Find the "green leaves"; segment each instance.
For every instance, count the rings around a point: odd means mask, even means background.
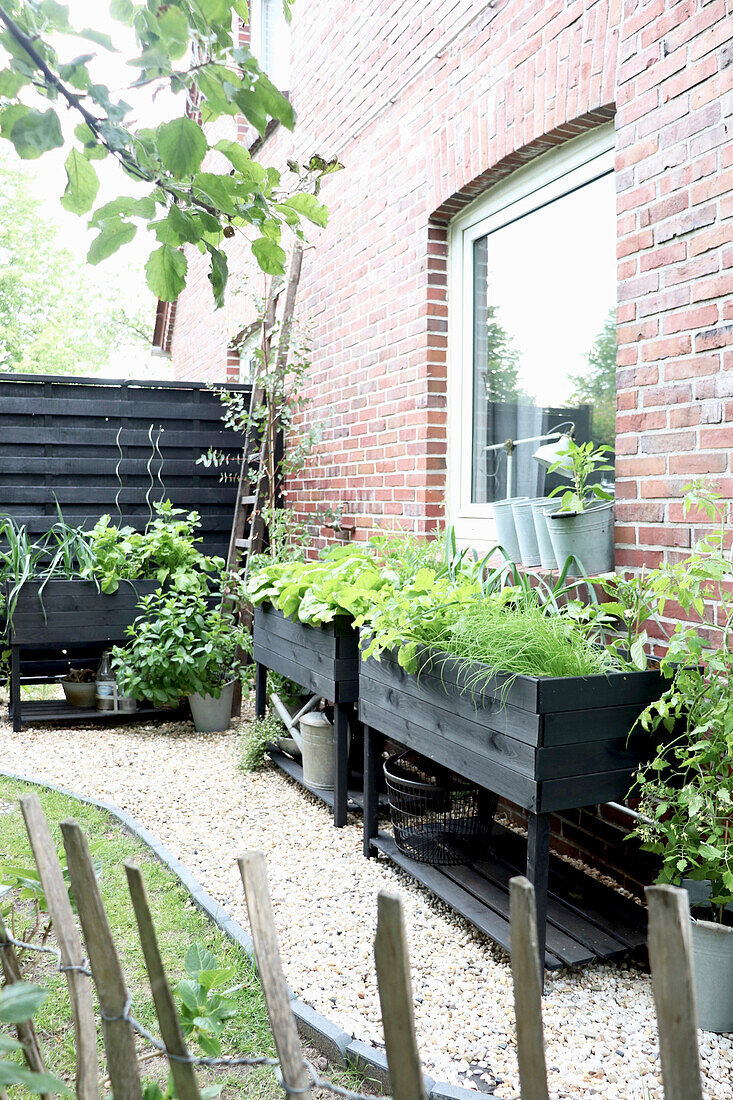
[[[158,153],[165,168],[174,175],[179,177],[193,174],[199,169],[208,147],[202,128],[190,118],[182,117],[158,127],[156,132]]]
[[[19,156],[24,159],[37,159],[45,152],[64,145],[59,120],[55,111],[50,108],[44,112],[33,109],[28,110],[17,119],[10,132],[10,138]]]
[[[286,255],[280,244],[263,236],[252,243],[252,251],[260,267],[265,273],[273,275],[282,274],[285,268]]]
[[[47,991],[39,986],[24,982],[18,982],[3,988],[0,998],[0,1023],[13,1024],[27,1021],[35,1014],[47,997]]]
[[[328,209],[313,194],[302,192],[295,194],[284,200],[282,205],[293,210],[302,215],[315,224],[321,227],[326,227],[328,220]]]
[[[99,189],[99,181],[93,168],[85,156],[75,149],[72,149],[66,161],[65,166],[67,177],[67,186],[61,202],[65,209],[78,214],[86,213],[91,209]]]
[[[93,240],[87,255],[88,263],[95,265],[115,253],[118,249],[132,240],[136,233],[136,227],[133,223],[124,221],[121,217],[114,217],[105,221],[98,236]]]
[[[158,249],[152,252],[146,265],[147,284],[155,296],[162,301],[175,301],[185,286],[185,277],[187,269],[187,261],[182,252],[168,244],[164,244]]]

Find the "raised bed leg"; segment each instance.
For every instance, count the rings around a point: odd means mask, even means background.
[[[530,814],[528,824],[527,878],[532,882],[535,892],[540,971],[544,978],[548,880],[549,866],[550,813]]]
[[[334,792],[334,808],[333,815],[335,827],[342,827],[346,824],[347,818],[348,788],[348,745],[350,705],[336,704],[334,710],[335,729],[334,733],[335,769]]]
[[[21,703],[20,680],[20,650],[18,646],[13,646],[11,649],[11,672],[10,695],[10,702],[13,721],[13,732],[20,732],[22,728]]]
[[[264,719],[266,711],[267,671],[266,666],[256,662],[254,667],[255,669],[255,717]]]
[[[363,786],[363,850],[366,858],[370,858],[371,852],[371,839],[377,835],[378,829],[378,760],[375,734],[369,726],[364,725],[364,763]]]

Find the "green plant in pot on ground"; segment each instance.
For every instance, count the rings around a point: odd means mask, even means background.
[[[547,512],[544,517],[559,567],[572,558],[571,575],[592,575],[613,570],[613,497],[594,479],[598,473],[613,471],[613,466],[608,460],[610,448],[604,445],[594,449],[593,442],[579,444],[570,438],[566,449],[554,464],[549,467],[549,472],[559,472],[571,479],[571,487],[554,489],[552,496],[561,494],[557,513]]]
[[[694,507],[717,526],[681,563],[665,565],[645,579],[656,590],[661,614],[668,599],[680,605],[687,619],[677,623],[660,667],[670,678],[669,688],[639,718],[642,728],[663,740],[654,760],[640,771],[632,795],[640,798],[643,817],[633,832],[645,848],[661,856],[662,865],[658,881],[676,883],[686,879],[705,883],[710,895],[701,912],[704,917],[692,926],[699,1019],[702,1028],[725,1032],[733,1030],[733,890],[733,697],[731,693],[733,609],[733,563],[724,543],[729,524],[729,508],[717,494],[698,484],[687,488],[685,514]]]
[[[113,662],[119,686],[126,696],[149,700],[156,706],[176,706],[184,696],[191,702],[197,729],[204,733],[227,728],[230,722],[234,681],[245,679],[246,673],[240,655],[246,644],[245,634],[234,613],[225,602],[212,607],[211,600],[201,592],[161,592],[144,597],[139,604],[141,614],[127,630],[131,640],[128,646],[113,649]]]

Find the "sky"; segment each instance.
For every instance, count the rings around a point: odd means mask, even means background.
[[[87,52],[98,51],[98,60],[89,64],[95,79],[106,84],[113,92],[126,89],[136,73],[125,62],[136,51],[132,30],[110,18],[107,0],[64,0],[70,10],[69,22],[77,29],[91,27],[109,34],[120,52],[115,54],[89,43]],[[59,203],[67,182],[63,165],[69,149],[59,149],[45,154],[37,160],[24,161],[23,166],[35,179],[35,189],[43,205],[46,216],[58,226],[60,242],[83,261],[94,234],[86,228],[88,215],[79,216],[65,211]],[[144,266],[153,245],[152,234],[140,229],[133,241],[95,267],[90,268],[96,283],[107,288],[120,288],[128,302],[138,304],[151,319],[155,310],[155,301],[145,284]],[[168,378],[173,373],[169,359],[151,354],[149,349],[137,343],[126,347],[120,347],[103,373],[109,377],[134,378]],[[133,183],[109,157],[93,163],[101,182],[97,205],[125,193],[132,193]],[[124,98],[134,106],[134,117],[144,125],[156,125],[170,113],[170,101],[152,103],[149,95],[140,92],[136,97],[125,94]],[[79,120],[69,117],[61,125],[70,132]],[[71,40],[70,57],[81,51],[77,40]]]

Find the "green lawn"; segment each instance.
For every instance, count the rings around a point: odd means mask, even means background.
[[[229,1022],[222,1038],[225,1054],[274,1054],[264,1002],[254,967],[246,955],[213,926],[193,904],[180,882],[113,818],[93,808],[53,792],[0,778],[0,863],[32,866],[30,850],[18,802],[19,796],[30,789],[37,790],[55,839],[61,845],[59,822],[70,817],[78,821],[94,847],[94,858],[102,863],[101,890],[133,1000],[135,1017],[147,1028],[157,1033],[156,1021],[123,866],[124,861],[131,858],[142,868],[163,957],[172,986],[184,975],[183,960],[190,944],[201,943],[217,956],[223,966],[236,968],[241,990],[235,995],[239,1014]],[[24,974],[51,991],[35,1021],[49,1069],[70,1082],[74,1071],[74,1045],[66,982],[41,955],[25,953]],[[282,1096],[270,1068],[257,1069],[201,1071],[201,1085],[222,1084],[222,1096],[263,1100]],[[167,1073],[161,1058],[142,1064],[145,1079],[164,1083]],[[15,926],[16,938],[22,935],[29,922],[28,904]],[[353,1075],[337,1074],[344,1084]],[[147,1048],[139,1041],[140,1052]]]

